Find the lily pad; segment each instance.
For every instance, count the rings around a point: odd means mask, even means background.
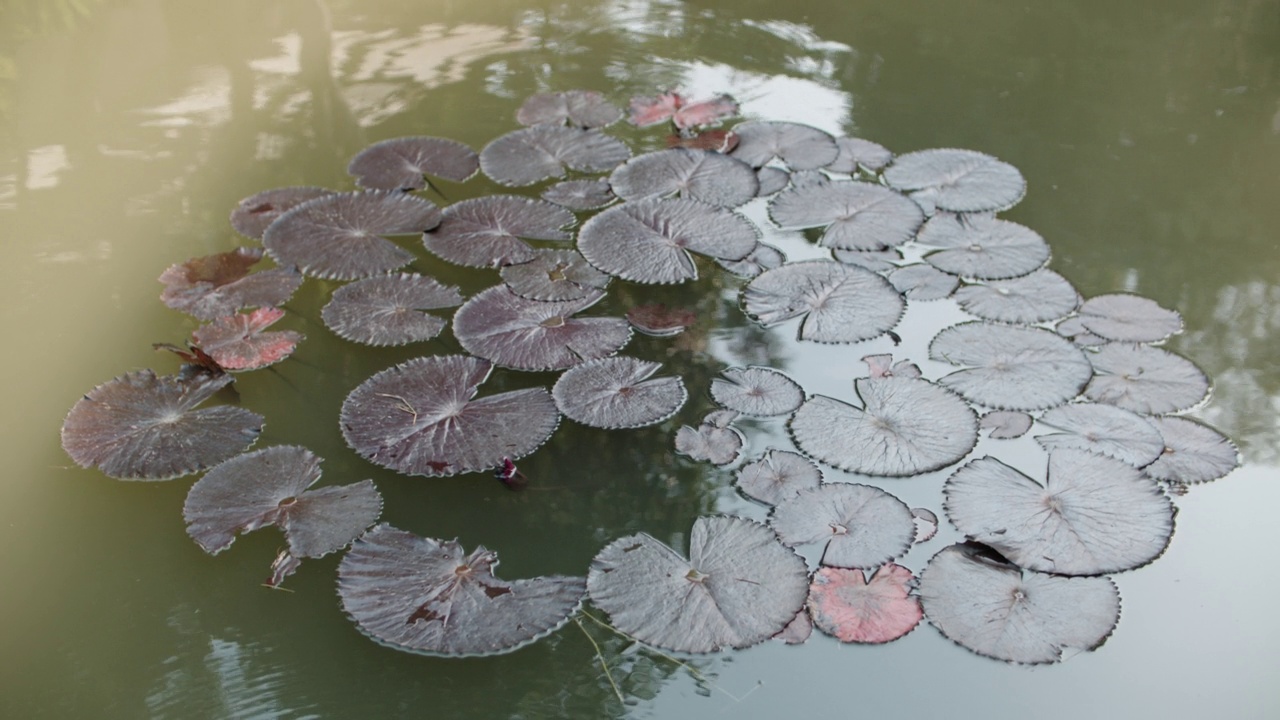
[[[626,203],[605,210],[584,223],[578,237],[578,249],[593,266],[607,273],[636,282],[650,284],[674,284],[698,278],[697,269],[689,253],[694,252],[725,260],[742,260],[757,246],[758,232],[754,225],[744,217],[730,210],[689,199],[652,199]]]
[[[821,568],[816,571],[810,587],[808,607],[816,627],[846,643],[882,644],[898,639],[915,628],[924,616],[919,599],[909,594],[915,578],[909,569],[889,562],[877,569],[869,580],[860,569]]]
[[[980,429],[989,431],[988,436],[993,439],[1014,439],[1022,436],[1030,429],[1033,423],[1033,419],[1029,414],[1017,411],[994,410],[986,413],[980,418],[979,425]]]
[[[1010,662],[1033,664],[1059,662],[1064,649],[1093,650],[1102,644],[1118,623],[1120,606],[1118,590],[1108,578],[1070,578],[1022,570],[980,545],[968,543],[947,548],[936,554],[921,574],[918,590],[926,616],[945,637],[978,654]]]
[[[528,388],[476,399],[477,388],[488,378],[493,366],[483,359],[459,355],[419,357],[375,374],[351,392],[344,402],[339,423],[346,443],[364,458],[376,464],[408,475],[445,476],[488,469],[500,465],[505,458],[517,459],[531,453],[548,439],[559,423],[559,413],[549,392],[542,388]]]
[[[408,194],[394,191],[368,191],[329,195],[301,204],[283,215],[267,229],[263,237],[264,247],[278,264],[296,266],[306,275],[327,279],[350,280],[396,270],[412,261],[415,256],[382,236],[422,233],[438,225],[441,218],[440,210],[431,202]]]
[[[942,248],[924,255],[925,261],[943,271],[958,276],[983,280],[999,280],[1020,277],[1042,268],[1050,258],[1050,248],[1041,236],[1025,226],[988,216],[962,216],[939,213],[924,224],[916,238],[920,244]]]
[[[905,477],[935,470],[960,461],[977,443],[977,417],[968,405],[953,393],[924,379],[905,377],[880,378],[861,378],[855,381],[855,388],[865,407],[860,408],[829,397],[817,395],[806,401],[791,419],[789,427],[797,446],[808,455],[842,470],[878,476]]]
[[[839,173],[852,173],[861,168],[871,172],[878,172],[888,165],[893,159],[893,154],[882,146],[869,140],[853,137],[836,137],[836,143],[839,149],[839,156],[825,168],[829,171]]]
[[[165,305],[205,321],[233,314],[242,309],[281,305],[289,299],[302,283],[302,276],[293,268],[274,268],[250,274],[248,270],[262,259],[263,251],[259,248],[240,247],[233,251],[195,258],[184,263],[172,265],[160,275],[159,282],[166,284],[160,298]]]
[[[743,648],[763,642],[784,629],[802,608],[808,591],[808,575],[804,560],[780,543],[772,530],[758,522],[736,517],[699,517],[692,526],[688,559],[644,532],[621,538],[605,546],[592,562],[587,585],[593,603],[609,614],[614,627],[642,642],[675,652],[707,653],[726,648]]]
[[[1196,406],[1208,396],[1209,384],[1207,376],[1189,360],[1168,351],[1151,346],[1122,343],[1109,343],[1088,355],[1096,374],[1084,390],[1084,395],[1093,402],[1105,403],[1143,414],[1164,414],[1182,411]]]
[[[231,375],[198,375],[186,381],[172,376],[158,376],[148,369],[120,376],[91,390],[72,407],[61,429],[62,446],[80,467],[96,467],[110,477],[131,480],[166,480],[202,470],[244,451],[255,442],[264,425],[262,416],[239,407],[219,406],[196,410],[197,406],[231,383]]]
[[[826,227],[819,244],[825,247],[846,250],[881,250],[902,245],[913,238],[926,218],[916,204],[904,196],[881,186],[863,182],[841,181],[789,188],[772,199],[769,205],[769,217],[782,229]]]
[[[246,314],[238,314],[220,318],[195,330],[192,335],[195,344],[214,359],[222,368],[231,371],[243,371],[259,369],[288,358],[305,336],[295,331],[269,331],[264,330],[285,316],[285,311],[277,308],[261,308]]]
[[[511,291],[525,299],[543,301],[571,301],[592,297],[607,286],[612,277],[592,267],[578,252],[568,249],[538,249],[533,251],[534,257],[526,262],[502,266],[500,273],[501,277]]]
[[[654,97],[633,97],[630,102],[630,121],[637,126],[644,127],[660,123],[670,119],[677,128],[683,129],[712,124],[724,118],[736,115],[738,111],[738,104],[734,99],[726,95],[719,95],[708,100],[692,102],[676,92],[666,92]]]
[[[844,250],[836,248],[832,252],[833,258],[839,262],[864,268],[873,272],[881,273],[893,270],[902,259],[901,251],[895,249],[862,251],[856,250]]]
[[[713,378],[710,390],[712,396],[718,404],[746,415],[765,417],[789,414],[797,409],[804,400],[804,393],[799,384],[785,374],[771,368],[757,366],[746,368],[729,368],[721,372],[722,378]]]
[[[412,191],[421,189],[427,185],[426,176],[440,177],[457,182],[465,181],[477,172],[480,160],[473,149],[457,141],[435,137],[417,136],[396,138],[378,142],[359,152],[350,162],[346,172],[356,177],[356,184],[365,189]]]
[[[913,544],[919,544],[932,539],[937,533],[939,526],[939,520],[936,514],[927,508],[912,508],[911,510],[915,525],[915,534],[913,540]]]
[[[551,125],[537,125],[506,134],[489,143],[480,154],[481,168],[488,177],[505,186],[525,186],[550,178],[559,178],[565,175],[566,169],[591,173],[608,172],[631,156],[630,150],[620,140],[597,131]]]
[[[1176,311],[1165,309],[1152,299],[1125,293],[1118,293],[1091,297],[1079,309],[1080,322],[1088,331],[1107,340],[1143,343],[1160,341],[1183,330],[1182,318]]]
[[[660,363],[619,356],[593,360],[566,370],[552,388],[552,395],[560,411],[571,419],[588,426],[609,429],[635,428],[655,424],[671,417],[682,407],[688,396],[682,380],[677,376],[651,378],[661,367]]]
[[[1007,210],[1023,198],[1027,184],[1018,169],[989,155],[971,150],[955,149],[931,149],[899,155],[882,175],[890,187],[908,192],[930,212],[932,206],[945,211],[969,213]]]
[[[733,411],[720,411],[726,414],[712,413],[705,417],[697,429],[687,426],[680,426],[675,437],[675,448],[677,452],[697,461],[706,461],[716,465],[727,465],[736,461],[740,456],[745,440],[741,432],[728,425],[738,414]]]
[[[231,546],[237,535],[272,525],[279,526],[286,539],[288,559],[276,562],[280,571],[269,584],[277,585],[296,568],[298,559],[320,557],[344,548],[375,522],[382,509],[382,499],[370,479],[350,485],[308,489],[319,480],[321,459],[305,448],[294,446],[277,446],[234,457],[216,466],[192,486],[184,505],[183,515],[187,523],[187,533],[207,552],[215,555]]]
[[[527,98],[517,111],[516,118],[521,125],[529,126],[544,124],[560,125],[566,122],[576,127],[587,128],[604,127],[622,118],[622,110],[611,103],[599,92],[583,90],[571,90],[563,92],[540,93]]]
[[[579,607],[585,594],[585,580],[577,577],[550,576],[507,582],[492,574],[498,562],[497,554],[479,545],[468,554],[458,542],[423,538],[382,523],[365,534],[343,558],[338,568],[338,591],[343,609],[363,633],[382,644],[402,650],[429,655],[458,656],[490,655],[510,652],[552,632],[564,624]]]
[[[717,152],[723,154],[728,154],[737,146],[738,136],[733,131],[722,129],[709,129],[696,132],[684,131],[668,135],[665,139],[668,148],[684,148]]]
[[[485,268],[528,262],[536,257],[535,250],[519,238],[562,241],[571,239],[565,228],[574,224],[577,220],[568,210],[552,203],[510,195],[493,195],[461,201],[447,207],[438,226],[422,236],[426,249],[445,260],[463,266]]]
[[[959,278],[943,272],[927,264],[913,264],[896,268],[888,274],[888,279],[895,288],[911,300],[927,301],[944,299],[950,296],[959,284]]]
[[[755,121],[740,124],[734,127],[734,131],[739,137],[739,143],[731,155],[755,167],[762,167],[775,158],[779,159],[791,170],[806,170],[822,168],[835,161],[839,154],[839,149],[834,138],[830,134],[813,127],[793,122]]]
[[[905,309],[905,303],[899,293],[883,278],[869,271],[828,260],[815,260],[790,263],[763,273],[748,284],[742,292],[742,301],[746,313],[766,328],[797,317],[804,317],[798,332],[798,339],[829,343],[850,343],[879,337],[896,325]]]
[[[1068,341],[1051,332],[1037,328],[1010,326],[979,322],[968,322],[945,328],[930,342],[930,359],[968,367],[941,378],[940,383],[954,390],[972,402],[997,409],[1030,411],[1053,407],[1076,397],[1092,376],[1092,368],[1082,352]]]
[[[751,498],[770,505],[776,505],[793,497],[803,490],[817,488],[822,480],[821,470],[812,462],[800,454],[783,450],[770,449],[760,458],[742,466],[737,472],[735,483],[742,492]]]
[[[464,301],[457,287],[443,285],[432,278],[414,274],[399,274],[373,277],[351,283],[335,290],[332,299],[322,310],[322,318],[325,325],[339,336],[350,341],[375,346],[393,346],[428,340],[438,335],[447,324],[445,320],[425,311],[458,306]]]
[[[1020,567],[1064,575],[1095,575],[1132,569],[1150,563],[1166,549],[1174,528],[1174,508],[1157,483],[1123,461],[1081,450],[1066,448],[1051,451],[1044,485],[990,456],[975,460],[958,469],[944,484],[945,509],[951,522],[969,538],[991,546]]]
[[[782,266],[786,261],[786,256],[780,249],[760,241],[751,252],[744,259],[733,261],[716,259],[716,263],[725,270],[736,277],[747,279],[751,279],[768,270]]]
[[[1239,451],[1231,441],[1213,428],[1187,418],[1170,416],[1150,418],[1152,423],[1162,435],[1164,448],[1160,456],[1143,470],[1146,475],[1157,480],[1181,484],[1193,484],[1211,481],[1226,475],[1240,465]]]
[[[881,489],[861,484],[835,483],[800,491],[793,497],[777,505],[770,517],[770,523],[785,545],[790,546],[811,543],[824,543],[821,562],[824,566],[850,568],[875,568],[905,553],[913,543],[916,528],[910,509],[899,499]]]
[[[587,211],[605,207],[613,203],[617,198],[608,182],[602,179],[592,179],[590,180],[572,180],[559,182],[546,189],[540,197],[545,200],[575,211]]]
[[[1049,452],[1064,448],[1074,448],[1113,457],[1137,468],[1146,466],[1158,457],[1165,447],[1161,434],[1146,418],[1114,406],[1089,403],[1072,403],[1047,410],[1040,418],[1040,422],[1064,432],[1037,436],[1037,441]]]
[[[262,239],[265,230],[277,219],[287,211],[307,201],[325,196],[337,194],[337,191],[319,187],[300,186],[277,188],[259,192],[240,201],[230,215],[230,222],[234,230],[244,236],[255,239]]]
[[[758,186],[757,197],[765,197],[779,192],[786,188],[790,181],[790,173],[780,168],[769,166],[756,169]]]
[[[551,302],[527,300],[509,291],[504,284],[486,289],[470,299],[455,313],[453,331],[460,344],[469,352],[505,367],[521,370],[553,370],[571,367],[587,360],[610,356],[627,344],[631,336],[630,327],[624,319],[615,317],[571,317],[602,299],[603,293],[599,291],[579,300]]]
[[[955,291],[954,297],[962,309],[980,318],[1007,323],[1031,324],[1058,320],[1070,314],[1081,304],[1080,296],[1070,282],[1052,270],[1041,268],[1019,278],[987,281],[980,284],[967,284]]]
[[[676,196],[702,201],[719,207],[738,207],[756,196],[759,185],[754,169],[741,161],[716,152],[678,148],[670,148],[633,157],[612,172],[609,182],[615,194],[624,200],[632,200]]]

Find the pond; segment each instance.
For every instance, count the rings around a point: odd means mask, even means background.
[[[1280,631],[1268,547],[1280,465],[1280,235],[1280,12],[1265,0],[1160,3],[822,2],[808,0],[358,1],[25,0],[0,6],[0,227],[9,261],[0,266],[9,469],[0,483],[0,716],[17,718],[258,717],[779,717],[807,713],[893,712],[956,717],[1270,717],[1280,714]],[[1053,250],[1049,264],[1084,296],[1136,292],[1182,314],[1184,329],[1163,346],[1195,362],[1213,381],[1212,398],[1189,414],[1232,437],[1243,463],[1227,477],[1174,496],[1177,532],[1153,564],[1113,575],[1123,607],[1116,631],[1094,652],[1069,651],[1061,663],[1021,667],[978,656],[949,641],[927,621],[889,645],[848,645],[817,633],[803,646],[769,642],[745,650],[675,658],[634,644],[583,616],[513,654],[453,659],[408,654],[369,641],[343,613],[334,590],[340,553],[305,562],[277,591],[262,586],[282,541],[275,529],[248,534],[214,558],[188,538],[182,508],[192,481],[120,482],[72,463],[58,440],[66,412],[90,389],[131,370],[176,371],[179,361],[151,344],[182,344],[199,324],[160,303],[158,277],[169,265],[249,244],[226,220],[241,199],[268,188],[302,185],[353,190],[347,162],[372,142],[415,134],[450,138],[477,149],[518,128],[515,111],[535,92],[598,90],[616,105],[676,88],[693,99],[731,94],[743,120],[793,121],[902,152],[967,147],[1016,166],[1028,183],[1025,199],[1000,216],[1036,230]],[[634,337],[625,351],[682,378],[690,399],[673,419],[632,431],[596,430],[564,419],[548,443],[517,462],[530,485],[515,493],[486,473],[409,478],[368,462],[348,447],[337,419],[348,394],[376,372],[423,354],[458,352],[453,337],[402,347],[369,349],[334,336],[319,315],[339,281],[306,280],[279,326],[306,335],[290,360],[237,378],[240,404],[267,418],[256,448],[300,444],[324,458],[322,484],[373,480],[384,501],[381,521],[418,534],[498,551],[502,579],[581,574],[613,539],[643,532],[684,552],[696,517],[713,514],[769,515],[733,487],[735,472],[674,453],[675,432],[713,410],[710,383],[727,366],[771,365],[798,380],[807,392],[851,398],[851,379],[865,375],[864,354],[887,353],[929,366],[928,339],[966,314],[915,302],[897,334],[850,346],[796,342],[794,323],[763,329],[739,309],[740,281],[701,261],[697,282],[652,286],[617,281],[590,314],[619,316],[638,303],[660,302],[695,312],[694,325],[676,338]],[[411,267],[473,296],[497,281],[495,272],[444,263],[410,237]],[[943,514],[941,486],[955,465],[917,477],[875,481],[907,503]],[[744,210],[791,259],[827,257],[809,233],[771,228],[760,201]],[[482,176],[419,193],[442,206],[502,191],[534,197],[544,184],[512,191]],[[740,420],[748,458],[792,445],[782,419]],[[915,573],[962,534],[944,520],[940,535],[897,560]],[[1014,441],[981,440],[973,457],[1003,452],[1034,466],[1041,451],[1029,435]],[[622,123],[607,128],[638,152],[662,148],[665,131]],[[483,393],[554,384],[557,374],[498,371]]]

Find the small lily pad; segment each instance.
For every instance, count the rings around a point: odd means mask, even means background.
[[[622,110],[611,103],[599,92],[583,90],[572,90],[563,92],[540,93],[527,98],[516,113],[517,122],[526,126],[545,124],[559,125],[567,122],[571,125],[583,128],[596,128],[606,126],[622,118]]]
[[[607,286],[612,277],[592,267],[581,254],[573,250],[536,249],[533,258],[526,262],[502,266],[500,273],[501,277],[511,291],[523,298],[541,301],[571,301],[592,297]]]
[[[266,331],[267,327],[275,323],[285,315],[285,311],[277,308],[261,308],[246,314],[239,314],[223,317],[193,331],[193,342],[207,353],[225,370],[242,371],[259,369],[288,358],[305,336],[295,331]]]
[[[834,138],[830,134],[813,127],[793,122],[755,121],[740,124],[734,127],[734,131],[739,137],[739,143],[731,155],[755,167],[762,167],[777,157],[791,170],[810,170],[824,167],[835,161],[839,154],[839,149]]]
[[[307,201],[329,195],[337,194],[337,191],[319,187],[306,186],[276,188],[260,192],[241,200],[231,214],[230,222],[234,230],[244,236],[260,240],[268,227],[285,212]]]
[[[947,211],[969,213],[1007,210],[1023,198],[1026,190],[1026,181],[1016,168],[989,155],[971,150],[955,149],[932,149],[908,153],[897,157],[884,171],[883,177],[890,187],[908,192],[930,212],[932,207]]]
[[[322,310],[323,323],[343,339],[374,346],[394,346],[427,340],[439,335],[447,321],[425,311],[458,306],[464,301],[457,287],[446,286],[429,277],[412,274],[398,274],[368,278],[351,283],[335,290],[332,299]]]
[[[620,140],[597,131],[551,125],[537,125],[506,134],[489,143],[480,153],[480,166],[487,176],[504,186],[525,186],[550,178],[559,178],[565,175],[566,169],[592,173],[608,172],[631,156],[630,151]]]
[[[739,458],[745,441],[741,432],[728,425],[738,415],[734,410],[708,414],[696,429],[689,426],[680,426],[675,437],[675,448],[677,452],[686,456],[693,460],[710,462],[715,465],[725,465],[733,463]]]
[[[440,177],[457,182],[462,182],[474,175],[479,167],[478,155],[473,149],[457,141],[435,137],[418,136],[389,139],[376,143],[359,152],[351,161],[347,169],[348,173],[355,176],[357,185],[367,189],[412,191],[421,189],[427,185],[426,176]]]
[[[866,485],[843,483],[834,483],[803,490],[775,507],[770,517],[770,524],[787,547],[810,543],[822,543],[824,547],[821,562],[824,566],[850,568],[874,568],[907,552],[913,542],[915,527],[910,509],[899,499],[881,489]]]
[[[748,284],[742,291],[742,301],[746,313],[760,324],[769,327],[797,317],[804,317],[798,332],[798,339],[830,343],[851,343],[878,337],[896,325],[905,309],[905,302],[897,291],[883,278],[869,271],[828,260],[815,260],[790,263],[763,273]]]
[[[893,286],[911,300],[927,301],[944,299],[950,296],[959,284],[959,278],[941,271],[928,264],[913,264],[896,268],[888,274],[888,279]]]
[[[293,268],[274,268],[250,274],[248,269],[261,260],[264,252],[259,248],[242,247],[230,252],[195,258],[184,263],[172,265],[160,275],[159,282],[166,284],[160,298],[167,306],[206,321],[233,314],[242,309],[279,306],[288,300],[302,283],[303,277]]]
[[[879,567],[868,580],[862,570],[825,567],[815,572],[810,588],[808,607],[816,627],[846,643],[882,644],[898,639],[913,630],[924,616],[919,599],[910,594],[915,578],[908,568],[890,563]]]
[[[577,220],[568,210],[552,203],[510,195],[492,195],[460,201],[447,207],[438,226],[422,236],[426,249],[445,260],[463,266],[485,268],[528,262],[536,257],[535,249],[518,238],[562,241],[571,239],[565,228],[574,224]]]
[[[670,119],[677,128],[684,129],[712,124],[738,113],[738,103],[728,95],[719,95],[707,100],[692,102],[678,93],[666,92],[654,97],[633,97],[630,102],[630,121],[637,126],[644,127],[660,123]]]
[[[1041,329],[980,322],[968,322],[945,328],[930,342],[930,359],[968,367],[943,377],[938,381],[972,402],[998,409],[1030,411],[1052,407],[1076,397],[1092,376],[1092,368],[1082,352],[1068,341],[1051,332]]]
[[[789,414],[797,409],[804,400],[804,392],[797,382],[779,371],[764,367],[729,368],[721,372],[722,378],[713,378],[710,391],[712,396],[718,404],[746,415],[765,417]]]
[[[671,417],[682,407],[688,396],[683,381],[677,376],[652,378],[661,367],[660,363],[619,356],[593,360],[566,370],[552,388],[552,395],[560,411],[571,419],[588,426],[609,429],[636,428],[655,424]]]
[[[821,470],[812,462],[800,454],[783,450],[770,449],[760,458],[744,465],[737,471],[735,483],[742,492],[751,498],[770,505],[776,505],[793,497],[802,490],[817,488],[822,480]]]
[[[1114,406],[1089,403],[1072,403],[1047,410],[1040,418],[1040,423],[1064,432],[1036,436],[1037,441],[1049,452],[1064,448],[1074,448],[1113,457],[1137,468],[1146,466],[1158,457],[1164,449],[1164,443],[1160,433],[1145,417]]]
[[[1030,429],[1033,423],[1033,418],[1027,413],[1016,411],[995,410],[986,413],[980,418],[979,425],[980,429],[989,431],[988,436],[993,439],[1014,439],[1022,436]]]
[[[1170,416],[1150,418],[1152,423],[1162,435],[1164,448],[1160,456],[1143,470],[1145,474],[1157,480],[1181,484],[1193,484],[1211,481],[1226,475],[1240,465],[1239,451],[1231,441],[1213,428],[1187,418]]]
[[[1108,343],[1088,355],[1096,374],[1084,390],[1084,395],[1095,402],[1105,403],[1143,414],[1166,414],[1190,409],[1204,400],[1210,391],[1208,377],[1189,360],[1161,348],[1123,343]]]
[[[759,186],[756,197],[766,197],[784,190],[790,182],[790,173],[783,169],[770,166],[757,168],[756,172]]]
[[[626,312],[627,321],[639,332],[654,337],[670,337],[679,334],[696,322],[697,316],[695,312],[686,308],[671,307],[661,303],[634,306]]]
[[[915,535],[913,541],[914,544],[919,544],[931,540],[937,533],[939,526],[939,520],[936,514],[927,508],[912,508],[911,510],[915,525]]]
[[[782,266],[786,261],[786,256],[780,249],[760,241],[751,252],[744,259],[733,261],[720,259],[716,259],[716,263],[725,270],[734,276],[745,279],[751,279],[768,270]]]
[[[893,155],[889,150],[878,144],[868,140],[854,137],[837,137],[836,142],[839,149],[839,154],[836,159],[825,168],[829,171],[839,173],[852,173],[861,168],[871,172],[879,172],[893,160]]]

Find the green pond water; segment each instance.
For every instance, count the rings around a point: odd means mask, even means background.
[[[0,718],[559,718],[759,718],[904,714],[922,717],[1275,717],[1280,714],[1280,617],[1272,558],[1280,442],[1280,4],[1258,0],[1110,2],[523,1],[16,1],[0,3],[0,312],[5,469],[0,483]],[[1194,413],[1238,442],[1245,464],[1228,477],[1176,498],[1178,528],[1168,551],[1151,566],[1114,576],[1124,603],[1119,627],[1099,650],[1033,669],[983,659],[951,643],[927,623],[887,647],[846,646],[818,634],[802,647],[774,644],[693,660],[694,673],[585,622],[627,700],[620,702],[604,677],[591,640],[572,622],[550,637],[507,656],[453,660],[417,656],[382,647],[362,636],[339,609],[334,588],[337,556],[307,561],[280,593],[260,586],[282,540],[273,529],[245,536],[219,557],[206,556],[186,535],[180,509],[191,482],[121,483],[71,463],[57,435],[66,411],[90,388],[135,368],[177,369],[151,342],[183,342],[196,324],[159,303],[156,278],[167,265],[242,245],[226,218],[241,197],[286,184],[352,188],[346,160],[374,140],[421,134],[453,138],[476,148],[517,127],[513,113],[530,93],[576,88],[602,90],[616,103],[665,88],[735,95],[746,118],[799,121],[905,152],[930,147],[971,147],[1017,165],[1029,182],[1027,198],[1004,216],[1038,230],[1054,249],[1051,264],[1086,296],[1132,290],[1182,312],[1187,329],[1166,346],[1198,363],[1215,382],[1212,401]],[[513,494],[486,474],[444,479],[404,478],[366,463],[344,445],[336,418],[345,394],[376,371],[444,344],[375,351],[338,340],[317,318],[335,284],[308,280],[283,324],[308,335],[292,361],[239,378],[242,403],[268,418],[259,446],[303,444],[323,457],[326,482],[374,479],[385,499],[384,520],[407,530],[498,550],[503,578],[582,573],[605,542],[641,530],[683,549],[693,519],[711,512],[766,514],[731,488],[732,473],[673,455],[672,434],[710,409],[709,382],[724,366],[764,362],[796,376],[809,392],[844,393],[870,350],[922,359],[932,331],[960,318],[913,308],[896,350],[885,339],[854,348],[798,346],[791,325],[765,332],[737,310],[737,281],[704,266],[704,278],[691,285],[647,289],[616,282],[600,312],[617,313],[642,299],[696,308],[699,323],[675,341],[636,337],[625,352],[661,361],[688,384],[692,399],[672,422],[626,433],[591,430],[566,421],[547,445],[520,463],[532,486]],[[445,265],[409,238],[419,270],[472,293],[496,282],[494,273]],[[909,503],[941,511],[942,473],[880,483]],[[749,456],[788,442],[781,422],[744,422]],[[554,374],[497,373],[486,389],[552,384]],[[916,571],[959,533],[947,530],[900,561]],[[450,202],[500,190],[480,177],[442,187]],[[611,127],[638,152],[661,145],[661,133]],[[771,233],[793,258],[806,252],[800,233]]]

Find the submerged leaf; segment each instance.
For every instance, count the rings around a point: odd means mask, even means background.
[[[595,91],[579,90],[536,94],[526,99],[516,113],[517,122],[526,126],[545,124],[558,125],[567,122],[571,125],[583,128],[593,128],[604,127],[622,118],[622,110],[607,101],[601,93]]]
[[[993,439],[1014,439],[1022,436],[1030,429],[1033,423],[1033,418],[1027,413],[1016,411],[995,410],[985,413],[980,419],[979,425],[980,429],[989,431],[988,436]]]
[[[870,579],[866,579],[861,569],[821,568],[815,572],[810,588],[808,607],[815,626],[843,642],[870,643],[878,644],[893,641],[915,629],[924,615],[918,599],[909,594],[914,578],[909,569],[890,563],[879,567]]]
[[[446,325],[446,321],[425,311],[458,306],[463,298],[456,287],[446,286],[429,277],[411,274],[399,274],[373,277],[351,283],[334,291],[332,299],[322,310],[322,318],[325,325],[339,336],[351,341],[376,346],[392,346],[427,340],[437,336]]]
[[[769,217],[782,229],[826,227],[820,242],[822,246],[836,249],[877,251],[902,245],[913,238],[926,219],[919,206],[901,194],[875,184],[851,181],[837,181],[789,188],[774,197],[769,204]]]
[[[609,429],[634,428],[655,424],[672,417],[689,397],[680,377],[650,378],[661,367],[660,363],[619,356],[593,360],[566,370],[551,390],[559,410],[569,418],[588,426]]]
[[[1038,410],[1058,405],[1077,396],[1089,380],[1093,370],[1082,352],[1068,341],[1046,330],[979,322],[968,322],[945,328],[931,341],[930,359],[968,367],[941,378],[940,383],[956,391],[972,402],[998,409],[1019,410]]]
[[[276,219],[289,210],[307,201],[329,195],[337,194],[337,191],[319,187],[301,186],[277,188],[257,193],[240,201],[230,215],[230,222],[234,230],[242,235],[255,239],[262,239],[264,232]]]
[[[498,183],[508,186],[525,186],[547,179],[563,177],[566,169],[588,172],[607,172],[630,157],[630,151],[620,140],[596,131],[550,125],[537,125],[503,135],[490,143],[481,151],[480,164],[485,174]]]
[[[224,369],[244,371],[262,368],[288,358],[305,336],[295,331],[264,331],[285,315],[285,311],[277,308],[261,308],[248,314],[239,314],[223,317],[193,331],[193,342],[207,353]]]
[[[767,327],[798,317],[804,317],[798,332],[798,339],[830,343],[851,343],[878,337],[896,325],[905,309],[905,303],[897,291],[883,278],[869,271],[828,260],[814,260],[790,263],[765,272],[750,282],[742,292],[744,310],[756,321]]]
[[[799,384],[781,372],[771,368],[754,366],[747,368],[729,368],[721,372],[722,378],[713,378],[710,391],[717,404],[747,415],[764,417],[789,414],[797,409],[804,400],[804,393]]]
[[[739,143],[731,155],[755,167],[762,167],[775,158],[780,159],[790,170],[809,170],[827,166],[838,157],[839,151],[834,138],[826,132],[810,126],[789,122],[765,121],[755,121],[737,125],[733,130],[739,137]]]
[[[910,509],[899,499],[879,488],[860,484],[834,483],[799,491],[796,495],[775,507],[769,523],[788,547],[809,543],[824,543],[821,563],[825,566],[851,568],[874,568],[905,553],[913,543],[916,528]]]
[[[911,192],[914,199],[926,206],[954,212],[981,212],[1006,210],[1016,204],[1025,194],[1026,182],[1016,168],[991,156],[971,150],[955,149],[931,149],[899,155],[884,171],[884,178],[890,187]]]
[[[1168,351],[1155,347],[1122,343],[1109,343],[1089,355],[1095,374],[1084,390],[1084,395],[1095,402],[1105,403],[1143,414],[1163,414],[1186,410],[1202,402],[1208,396],[1209,384],[1207,376],[1189,360]]]
[[[770,505],[776,505],[793,497],[803,490],[816,488],[821,484],[822,472],[816,465],[800,454],[782,450],[770,449],[760,458],[743,466],[738,470],[735,483],[742,492],[751,498]]]
[[[535,250],[519,238],[546,240],[570,240],[570,235],[563,229],[575,223],[574,215],[559,205],[512,195],[492,195],[460,201],[446,208],[439,226],[422,236],[426,249],[445,260],[463,266],[485,268],[528,262],[536,257]]]
[[[476,173],[479,166],[478,154],[469,147],[456,141],[437,137],[416,136],[390,139],[376,143],[359,152],[350,162],[347,172],[355,177],[358,186],[369,189],[409,191],[423,189],[427,184],[424,176],[435,176],[458,182],[464,181]]]
[[[634,157],[613,171],[608,180],[615,194],[624,200],[632,200],[676,196],[702,201],[720,207],[736,207],[755,197],[760,186],[754,170],[741,161],[716,152],[678,148],[671,148]]]

